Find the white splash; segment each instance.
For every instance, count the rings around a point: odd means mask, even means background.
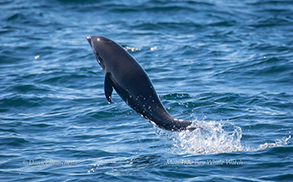
[[[280,140],[281,139],[274,140],[276,141],[272,143],[268,143],[262,144],[260,145],[257,150],[262,150],[273,147],[277,147],[287,145],[289,142],[290,137],[291,139],[291,135],[290,135],[286,138],[284,138]]]
[[[150,50],[153,51],[157,49],[156,45],[155,47],[151,47]]]
[[[291,137],[291,134],[288,138],[278,139],[273,143],[269,143],[261,144],[258,148],[246,146],[243,146],[241,141],[242,135],[242,130],[239,126],[235,126],[234,124],[229,122],[205,121],[195,121],[201,128],[191,131],[173,132],[169,132],[159,129],[156,130],[158,135],[164,135],[171,139],[173,147],[171,149],[172,152],[180,155],[184,154],[191,155],[214,154],[221,153],[228,153],[240,151],[254,151],[261,150],[272,147],[276,147],[286,145]]]
[[[41,56],[37,55],[33,58],[35,59],[39,59],[40,57]]]
[[[201,128],[191,132],[187,131],[177,133],[177,136],[172,139],[174,144],[175,148],[174,152],[180,154],[207,154],[224,153],[231,152],[240,151],[244,148],[241,144],[242,132],[241,128],[234,125],[230,123],[223,124],[219,122],[213,121],[208,122],[204,121],[197,122]],[[227,130],[223,129],[227,127]],[[227,125],[229,126],[224,126]]]
[[[126,46],[122,47],[127,51],[135,52],[140,51],[141,51],[141,49],[133,47]]]

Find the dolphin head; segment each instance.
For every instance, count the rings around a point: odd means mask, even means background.
[[[112,42],[112,41],[104,37],[100,36],[87,36],[87,40],[92,48],[98,62],[105,71],[105,60],[109,54],[109,47]]]

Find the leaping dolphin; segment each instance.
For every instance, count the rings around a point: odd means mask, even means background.
[[[87,39],[93,51],[98,62],[103,69],[105,73],[104,89],[106,98],[110,103],[113,87],[123,100],[140,115],[154,125],[165,130],[174,131],[193,130],[199,127],[189,121],[174,118],[165,110],[149,78],[143,69],[128,52],[115,42],[102,36],[88,36]]]

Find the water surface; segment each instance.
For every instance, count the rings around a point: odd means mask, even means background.
[[[293,17],[293,6],[291,1],[249,0],[238,2],[226,0],[214,1],[177,1],[149,0],[127,1],[60,0],[48,1],[44,0],[33,2],[18,0],[2,0],[0,4],[1,13],[0,38],[0,166],[0,181],[89,181],[106,180],[129,181],[178,181],[289,181],[293,179],[293,150],[291,137],[293,112]],[[113,97],[114,103],[108,104],[104,94],[104,73],[96,61],[91,49],[86,40],[87,35],[103,35],[122,45],[139,63],[147,72],[168,112],[176,118],[190,120],[201,125],[203,129],[192,132],[171,133],[156,128],[137,114],[114,92]]]

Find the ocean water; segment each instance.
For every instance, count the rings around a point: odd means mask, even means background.
[[[0,160],[0,181],[156,181],[293,181],[293,147],[292,143],[293,111],[293,3],[289,0],[245,0],[241,1],[221,0],[186,0],[182,1],[150,0],[125,1],[117,0],[102,1],[86,0],[56,0],[48,1],[0,0],[0,7]],[[173,133],[156,128],[133,111],[114,91],[113,96],[114,103],[108,104],[103,89],[104,73],[98,64],[86,39],[87,35],[98,35],[107,37],[122,45],[139,63],[147,72],[162,102],[170,114],[177,118],[189,120],[200,125],[202,129],[191,132],[187,131]]]

